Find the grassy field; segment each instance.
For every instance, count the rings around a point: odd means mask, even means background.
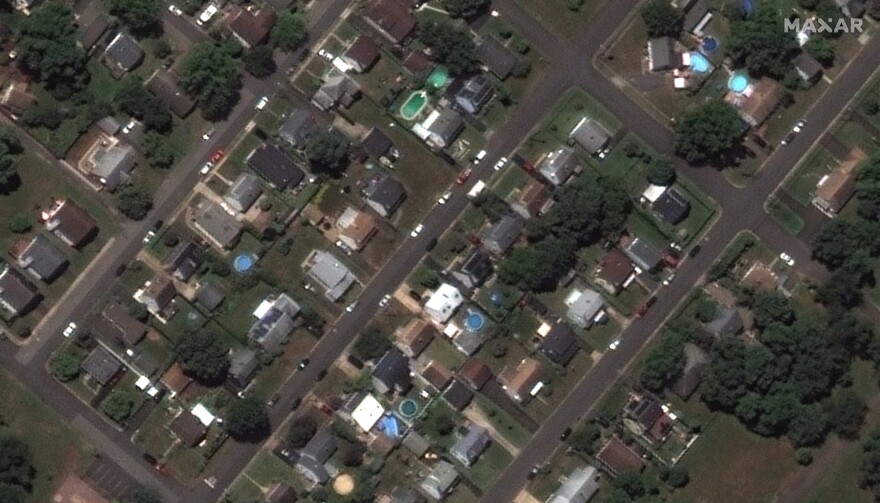
[[[3,406],[1,411],[0,434],[12,434],[24,440],[29,446],[36,472],[29,502],[50,502],[56,486],[67,474],[76,470],[84,464],[89,452],[88,446],[81,441],[78,435],[64,420],[17,381],[5,370],[0,370],[0,388],[2,388]]]
[[[796,200],[806,206],[810,204],[813,193],[819,180],[838,163],[827,149],[817,145],[810,154],[801,161],[795,171],[784,183],[785,190]]]
[[[793,235],[799,234],[805,225],[802,218],[784,203],[774,198],[769,201],[766,207],[767,213],[788,232]]]
[[[566,0],[543,0],[539,1],[517,0],[522,7],[529,11],[548,29],[562,37],[567,38],[573,36],[583,29],[588,22],[593,19],[597,12],[604,4],[605,0],[584,0],[576,10],[568,9]],[[573,1],[572,5],[576,5],[580,2]]]

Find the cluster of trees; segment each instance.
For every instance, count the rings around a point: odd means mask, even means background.
[[[620,232],[632,207],[632,202],[628,194],[621,188],[607,179],[582,176],[564,187],[559,193],[558,202],[546,213],[538,218],[529,220],[525,231],[532,246],[516,248],[498,267],[498,277],[503,283],[534,291],[546,291],[555,288],[557,282],[575,263],[575,253],[579,248],[593,244],[603,237],[614,237]]]
[[[309,441],[317,433],[317,425],[314,420],[309,416],[300,416],[293,421],[290,425],[286,439],[289,446],[295,449],[301,449],[306,446]]]
[[[157,0],[107,0],[107,5],[110,13],[117,17],[134,33],[141,36],[145,36],[161,32],[161,6]]]
[[[686,343],[692,339],[692,334],[684,328],[670,328],[661,333],[660,340],[647,353],[639,376],[640,382],[646,389],[655,392],[659,392],[670,386],[680,377],[685,365],[684,347]]]
[[[484,11],[490,5],[490,0],[442,0],[441,4],[451,17],[464,18],[471,18]]]
[[[81,359],[69,350],[65,350],[58,353],[53,357],[50,363],[50,368],[53,375],[62,382],[68,382],[77,378],[80,374]]]
[[[689,481],[689,474],[683,466],[677,465],[670,468],[664,467],[660,469],[656,480],[647,474],[636,472],[626,472],[616,476],[612,482],[611,491],[606,499],[606,503],[628,503],[662,501],[658,496],[660,492],[659,484],[657,479],[671,489],[685,487]]]
[[[864,489],[870,490],[873,494],[876,502],[880,497],[880,430],[875,430],[862,444],[862,459],[859,474],[860,486]]]
[[[20,438],[10,435],[1,435],[0,440],[0,500],[4,503],[24,503],[32,487],[33,479],[36,472],[28,445]]]
[[[23,19],[16,49],[20,52],[21,61],[47,88],[58,99],[65,100],[78,91],[84,89],[91,77],[86,67],[87,57],[84,51],[78,43],[78,34],[70,7],[60,3],[50,3],[34,11],[32,15]]]
[[[713,100],[690,109],[683,114],[675,126],[674,143],[675,152],[690,163],[698,164],[708,161],[714,161],[732,150],[738,143],[743,133],[743,125],[738,113],[731,105],[719,100]]]
[[[196,97],[205,118],[212,121],[224,118],[238,101],[241,82],[237,61],[227,46],[222,47],[206,42],[192,47],[180,66],[179,85],[190,94]]]
[[[121,424],[131,416],[134,406],[134,400],[131,393],[123,391],[115,391],[101,403],[101,409],[105,414],[116,422]]]
[[[643,8],[641,12],[641,16],[646,26],[649,38],[663,37],[666,36],[673,37],[677,37],[681,30],[684,19],[684,14],[681,10],[664,0],[650,0]]]
[[[279,14],[270,34],[270,42],[273,46],[286,51],[292,51],[300,47],[308,39],[307,24],[305,20],[300,14],[294,12],[286,11]]]
[[[360,336],[353,347],[353,352],[356,357],[363,361],[367,361],[379,358],[392,347],[392,343],[388,336],[381,331],[371,326]]]
[[[127,185],[116,191],[114,195],[115,202],[119,210],[127,217],[133,220],[141,220],[146,217],[153,206],[152,194],[142,187],[135,185]]]
[[[306,155],[308,159],[313,172],[332,176],[336,176],[340,175],[346,166],[349,150],[349,143],[345,136],[337,132],[331,131],[324,131],[312,136],[308,141],[305,148]]]
[[[510,212],[510,206],[499,196],[495,192],[488,190],[484,190],[472,200],[473,204],[482,211],[492,223],[499,221],[502,217]]]
[[[237,440],[250,442],[262,440],[270,433],[270,423],[267,409],[263,401],[253,397],[247,397],[242,399],[236,399],[227,408],[223,424],[230,436]]]
[[[753,77],[769,76],[780,79],[793,69],[792,61],[798,50],[795,34],[784,29],[784,14],[770,3],[757,3],[755,11],[748,16],[735,21],[731,29],[731,33],[727,40],[727,53],[738,67],[745,67]]]
[[[206,385],[216,385],[221,383],[225,380],[230,363],[227,354],[227,349],[217,336],[206,330],[200,330],[179,339],[175,347],[176,358],[185,374]]]
[[[248,73],[257,78],[262,78],[267,77],[275,72],[277,68],[273,58],[273,53],[271,48],[266,45],[258,45],[245,53],[242,59],[245,69]]]
[[[448,22],[435,22],[420,24],[418,37],[423,43],[431,48],[437,61],[446,66],[452,74],[457,76],[469,74],[477,69],[476,47],[469,31]]]
[[[20,141],[14,130],[10,127],[6,126],[0,126],[0,194],[7,194],[12,192],[17,189],[20,184],[20,179],[15,168],[18,157],[22,152],[22,146]]]

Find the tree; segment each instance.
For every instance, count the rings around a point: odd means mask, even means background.
[[[125,503],[162,503],[162,499],[156,491],[140,486],[131,491],[125,501]]]
[[[276,70],[276,65],[274,61],[271,48],[265,45],[258,45],[245,53],[243,59],[245,70],[253,76],[257,78],[263,78],[273,74]]]
[[[663,334],[659,343],[653,346],[647,354],[639,377],[643,386],[652,391],[658,392],[671,383],[680,376],[685,364],[684,346],[688,338],[686,332],[668,331]]]
[[[25,503],[28,495],[26,491],[22,487],[4,483],[0,483],[0,503]]]
[[[163,59],[171,55],[173,51],[173,47],[167,39],[163,37],[158,40],[154,48],[154,56],[158,59]]]
[[[480,209],[492,223],[499,221],[502,217],[510,212],[510,206],[499,196],[495,193],[489,190],[484,190],[475,197],[472,201],[476,207]]]
[[[676,173],[674,164],[670,159],[663,157],[654,157],[647,166],[646,177],[649,183],[661,186],[668,186],[674,183],[676,179]],[[659,0],[664,3],[666,0]]]
[[[344,466],[349,467],[355,467],[363,465],[363,458],[366,452],[366,448],[360,443],[354,443],[345,447],[342,454],[342,461]]]
[[[795,454],[795,460],[799,465],[806,466],[812,463],[813,457],[812,450],[807,448],[798,448]]]
[[[379,358],[387,352],[392,346],[391,340],[383,333],[379,330],[374,328],[368,328],[358,339],[355,343],[353,350],[354,354],[362,361],[367,361]]]
[[[61,382],[68,382],[74,380],[80,375],[80,359],[68,351],[62,351],[55,356],[51,361],[51,371]]]
[[[499,263],[497,271],[499,280],[506,284],[537,292],[549,291],[554,289],[558,281],[574,264],[574,244],[554,237],[549,237],[540,241],[533,246],[515,248],[508,258]]]
[[[225,117],[239,99],[238,91],[241,85],[241,80],[236,61],[228,52],[210,43],[204,42],[191,48],[180,67],[179,85],[186,91],[197,98],[200,106],[205,117],[210,120],[218,120]]]
[[[0,126],[0,194],[7,194],[12,192],[21,184],[15,167],[18,155],[22,152],[22,146],[14,130],[7,126]]]
[[[28,232],[32,229],[33,225],[30,215],[27,213],[18,213],[9,221],[8,228],[10,232],[17,234],[23,234]]]
[[[118,17],[135,33],[142,36],[161,31],[160,17],[161,13],[159,1],[155,0],[107,0],[107,2],[110,13]]]
[[[643,8],[641,12],[642,19],[645,23],[649,38],[665,37],[677,37],[680,33],[684,17],[684,13],[669,2],[662,0],[650,0]]]
[[[226,376],[229,366],[226,346],[212,333],[206,330],[200,330],[179,339],[175,347],[176,356],[185,374],[207,385],[214,385],[222,383]]]
[[[880,155],[875,154],[865,163],[861,167],[858,174],[856,183],[858,204],[857,208],[859,216],[869,220],[877,220],[880,216]]]
[[[6,485],[20,488],[25,491],[30,491],[35,472],[30,451],[28,445],[21,439],[11,435],[5,434],[0,437],[0,485]],[[9,493],[14,494],[15,490],[10,490]]]
[[[734,22],[727,43],[727,53],[732,59],[737,67],[745,67],[753,77],[769,76],[777,78],[783,77],[792,66],[792,61],[798,46],[794,34],[784,29],[784,15],[771,3],[758,3],[754,12],[741,20]]]
[[[137,76],[130,75],[123,80],[115,96],[116,107],[121,111],[144,121],[144,126],[148,129],[157,131],[161,133],[166,133],[170,131],[173,123],[170,111],[165,103],[145,89],[143,80]]]
[[[834,48],[827,38],[820,36],[814,36],[805,44],[804,48],[807,52],[826,68],[832,66],[835,56],[835,50]]]
[[[675,128],[674,142],[676,153],[685,158],[688,162],[696,164],[715,159],[732,149],[737,143],[742,134],[742,123],[738,113],[731,105],[719,100],[713,100],[690,109],[684,113]]]
[[[596,441],[601,437],[601,430],[595,423],[589,423],[584,426],[575,430],[569,437],[567,441],[570,447],[576,452],[590,456],[594,454]]]
[[[474,17],[483,11],[489,6],[490,0],[442,0],[442,5],[452,18],[472,18]]]
[[[116,193],[115,198],[117,208],[127,217],[133,220],[141,220],[147,216],[153,205],[152,195],[140,187],[133,185],[127,185]]]
[[[880,0],[870,0],[867,4],[867,12],[869,16],[876,20],[880,21]]]
[[[829,419],[832,431],[844,438],[849,439],[854,439],[858,437],[859,431],[864,421],[867,410],[866,403],[850,388],[837,390],[825,404],[825,413]]]
[[[531,71],[531,62],[527,59],[519,59],[514,65],[511,71],[511,75],[516,78],[522,79],[527,78]]]
[[[22,114],[21,119],[24,124],[30,127],[37,128],[41,127],[46,129],[55,130],[61,125],[65,118],[63,113],[55,106],[47,102],[38,102],[35,106],[31,107]]]
[[[764,329],[773,323],[781,323],[789,326],[795,319],[795,314],[790,300],[783,295],[777,292],[763,293],[755,295],[752,302],[751,309],[754,316],[754,325],[760,329]]]
[[[438,410],[432,415],[430,420],[434,431],[441,436],[446,436],[452,433],[457,425],[455,421],[448,412]]]
[[[129,392],[119,391],[114,391],[101,403],[101,410],[109,417],[118,423],[122,423],[129,418],[133,410],[134,404],[134,400]]]
[[[264,402],[252,397],[247,397],[233,402],[229,407],[226,413],[224,424],[230,435],[237,440],[250,441],[255,441],[263,439],[268,435],[270,428],[269,417]]]
[[[847,308],[853,308],[859,306],[862,302],[862,295],[860,289],[860,278],[848,271],[842,269],[838,269],[833,272],[826,282],[819,287],[816,292],[816,297],[818,301],[827,306],[835,305]]]
[[[336,175],[340,174],[345,165],[348,153],[348,141],[339,133],[329,131],[325,131],[314,135],[308,141],[306,145],[306,154],[314,172],[332,175]]]
[[[288,431],[287,440],[288,444],[293,448],[300,449],[306,446],[309,440],[314,436],[317,431],[317,426],[312,418],[308,416],[302,416],[295,419],[292,423]]]
[[[810,11],[814,11],[819,4],[819,0],[798,0],[797,3],[800,8]]]
[[[149,164],[153,167],[161,169],[168,169],[175,163],[175,156],[168,143],[169,139],[153,131],[148,131],[143,138],[143,143],[144,153],[148,160]]]
[[[627,494],[633,500],[643,497],[648,493],[641,473],[633,471],[622,473],[615,477],[612,482],[612,485],[615,489],[620,490]]]
[[[868,258],[876,253],[879,241],[878,234],[880,227],[876,223],[864,220],[854,221],[839,218],[834,219],[823,225],[815,235],[812,241],[812,256],[832,270],[845,266],[850,272],[861,275],[869,273],[871,268]]]
[[[668,468],[665,472],[661,472],[661,477],[666,483],[668,485],[673,488],[681,488],[687,485],[689,481],[689,474],[686,468],[679,464]]]
[[[873,116],[877,115],[880,111],[880,102],[873,98],[867,98],[864,103],[863,107],[865,115]]]
[[[270,41],[273,46],[286,51],[292,51],[300,47],[308,38],[307,24],[304,18],[300,15],[296,13],[285,11],[279,15],[272,29],[270,36]]]
[[[436,22],[420,26],[418,37],[423,43],[431,48],[437,60],[448,68],[453,75],[459,76],[473,72],[477,68],[476,47],[469,31],[459,28],[448,22]]]
[[[32,15],[22,19],[20,37],[16,47],[25,66],[34,72],[38,79],[46,83],[46,86],[60,94],[70,94],[71,90],[83,89],[89,80],[89,73],[86,67],[87,57],[78,42],[78,31],[74,22],[72,10],[67,5],[53,2],[35,10]]]

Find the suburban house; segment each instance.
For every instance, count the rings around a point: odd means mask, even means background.
[[[634,271],[634,267],[631,261],[618,248],[611,248],[602,258],[593,276],[594,281],[612,295],[616,295],[620,290],[626,286],[627,282],[633,275]]]
[[[458,376],[462,381],[475,390],[480,390],[493,376],[492,372],[486,364],[475,358],[470,358],[465,363],[458,371]]]
[[[276,19],[275,13],[270,7],[264,7],[255,13],[252,13],[245,9],[240,9],[229,25],[230,30],[235,38],[247,49],[249,49],[262,43],[267,39]]]
[[[385,413],[385,409],[382,405],[372,394],[364,392],[357,392],[349,395],[345,400],[342,406],[337,412],[341,418],[352,423],[357,426],[364,432],[370,432]]]
[[[607,146],[611,137],[610,133],[599,123],[591,118],[583,117],[571,131],[569,137],[586,151],[590,154],[597,154]]]
[[[415,375],[423,381],[422,389],[433,395],[446,388],[453,379],[452,373],[447,368],[437,361],[431,360],[420,372]]]
[[[530,177],[528,182],[517,191],[513,201],[510,202],[510,207],[524,218],[533,218],[542,215],[549,207],[553,202],[551,193],[544,184],[537,180]]]
[[[402,184],[386,173],[378,173],[369,179],[363,192],[366,199],[367,204],[380,215],[387,218],[391,216],[399,207],[407,197],[406,190]]]
[[[371,214],[357,210],[354,207],[348,206],[336,221],[336,227],[339,231],[338,238],[349,248],[353,250],[360,250],[378,231],[375,219]]]
[[[106,340],[115,342],[125,347],[131,348],[137,345],[146,336],[147,328],[144,324],[129,314],[125,307],[117,302],[110,302],[100,313],[92,324],[92,329],[100,335]]]
[[[103,347],[99,345],[82,361],[81,368],[89,377],[101,386],[108,384],[120,371],[122,367],[121,363]]]
[[[455,103],[463,110],[471,115],[475,115],[486,105],[493,95],[494,89],[491,80],[484,74],[479,74],[468,79],[462,86],[455,95]]]
[[[341,57],[343,61],[357,73],[363,73],[368,71],[379,60],[380,56],[379,47],[373,40],[366,36],[360,36],[345,52]]]
[[[171,304],[177,293],[173,283],[171,279],[163,275],[157,274],[149,281],[145,285],[140,297],[139,301],[145,305],[151,313],[156,314],[160,313]]]
[[[682,67],[682,57],[676,49],[675,40],[668,36],[655,38],[648,41],[648,54],[649,70],[653,72],[673,70]]]
[[[449,494],[459,480],[459,476],[454,466],[450,463],[446,461],[440,460],[432,467],[420,485],[421,489],[431,497],[437,500],[441,500]]]
[[[114,191],[117,187],[130,179],[130,174],[135,165],[135,149],[129,145],[121,144],[114,140],[102,139],[96,144],[91,152],[81,162],[81,168],[92,176],[98,179],[107,190]]]
[[[519,214],[508,214],[486,229],[482,237],[482,245],[488,252],[498,257],[503,256],[512,246],[517,241],[525,226],[525,221]]]
[[[416,17],[410,12],[408,3],[403,0],[373,0],[366,8],[363,14],[364,21],[374,29],[391,44],[400,45],[409,39],[415,32],[417,25]]]
[[[573,149],[566,147],[560,147],[560,148],[546,154],[538,164],[538,172],[553,185],[557,187],[563,185],[569,178],[579,167],[579,163],[577,158]]]
[[[209,312],[212,312],[218,308],[225,299],[226,294],[222,288],[215,282],[211,282],[201,284],[196,291],[196,301]]]
[[[372,127],[361,141],[360,146],[363,150],[365,154],[374,158],[379,159],[383,157],[392,149],[393,145],[392,141],[377,127]]]
[[[456,311],[464,302],[464,298],[459,290],[455,286],[443,282],[431,296],[424,306],[424,310],[436,324],[444,324],[453,316]]]
[[[477,331],[466,329],[459,332],[452,340],[454,347],[467,356],[471,356],[477,352],[487,339],[487,333],[483,331]]]
[[[395,343],[400,350],[409,358],[416,358],[426,349],[433,339],[435,332],[434,326],[419,318],[413,318],[405,325],[396,330],[395,335]]]
[[[696,0],[687,11],[682,26],[683,30],[698,37],[702,36],[702,31],[708,24],[713,16],[708,3],[704,0]]]
[[[536,394],[542,386],[542,371],[540,363],[536,360],[531,358],[525,358],[515,367],[507,366],[498,377],[499,382],[507,395],[516,402],[523,402]]]
[[[794,68],[798,74],[805,82],[812,83],[816,82],[822,77],[824,69],[821,64],[806,51],[802,51],[794,58]]]
[[[357,81],[348,76],[343,73],[334,70],[326,77],[324,82],[315,93],[312,98],[311,102],[322,111],[328,111],[340,106],[347,108],[351,106],[360,96],[361,92],[361,88]]]
[[[450,106],[441,110],[433,110],[423,121],[412,126],[412,131],[429,146],[435,149],[442,149],[450,145],[458,136],[464,128],[464,121],[461,115]]]
[[[255,203],[262,193],[262,185],[258,177],[249,173],[241,173],[229,188],[223,198],[224,202],[231,208],[237,212],[244,213]]]
[[[856,192],[856,180],[858,172],[858,167],[866,157],[865,153],[857,147],[853,147],[843,161],[829,174],[822,177],[819,181],[812,202],[814,206],[827,216],[831,218],[835,217]]]
[[[586,503],[599,491],[599,486],[598,479],[599,475],[596,468],[588,465],[586,467],[575,469],[572,473],[565,477],[563,482],[559,489],[550,496],[546,503]]]
[[[274,188],[282,191],[300,184],[305,178],[304,174],[276,145],[264,144],[249,153],[246,159],[246,164]]]
[[[193,383],[193,379],[185,375],[179,363],[173,363],[162,375],[159,381],[169,392],[171,399],[179,395],[188,388],[188,386]]]
[[[183,239],[168,254],[163,263],[164,269],[177,279],[184,282],[189,280],[195,273],[202,262],[202,248],[189,240]]]
[[[570,362],[577,352],[579,348],[577,337],[573,330],[566,323],[558,322],[553,327],[542,339],[539,347],[542,354],[554,363],[564,367]]]
[[[178,85],[176,77],[170,72],[159,69],[146,81],[146,88],[164,102],[177,117],[184,118],[188,116],[196,106],[195,101],[189,97],[183,89]]]
[[[51,208],[41,213],[41,219],[45,224],[46,229],[52,232],[68,245],[75,248],[80,248],[92,240],[98,232],[97,222],[70,199],[61,199],[55,201]]]
[[[758,127],[766,121],[777,107],[783,95],[783,88],[775,81],[766,76],[754,83],[750,84],[745,93],[738,93],[730,90],[723,100],[737,108],[742,119],[752,127]]]
[[[242,389],[247,387],[259,367],[259,362],[256,352],[250,348],[242,347],[243,348],[231,349],[229,353],[229,361],[230,363],[227,376],[229,381],[235,386]]]
[[[9,251],[10,256],[16,260],[16,265],[29,273],[34,277],[47,283],[51,282],[63,272],[69,263],[66,255],[60,250],[45,236],[41,234],[36,234],[32,238],[22,237],[13,244]]]
[[[232,248],[237,242],[243,230],[243,225],[233,216],[228,213],[219,205],[211,200],[205,199],[199,203],[194,212],[192,221],[193,227],[218,248],[223,250]]]
[[[684,353],[686,361],[685,366],[680,377],[672,385],[671,390],[677,395],[684,400],[688,400],[696,390],[700,383],[705,369],[708,365],[710,361],[709,355],[699,347],[692,343],[686,343],[684,349]]]
[[[122,126],[116,118],[109,115],[95,122],[95,126],[97,126],[102,132],[108,136],[116,136],[119,132]]]
[[[442,399],[454,410],[460,412],[466,408],[473,398],[473,392],[469,390],[466,386],[454,378],[451,383],[442,395]]]
[[[336,438],[329,426],[318,431],[301,451],[300,456],[295,468],[300,473],[310,481],[314,483],[325,484],[329,478],[328,472],[324,465],[330,458],[337,449]]]
[[[637,237],[630,242],[623,250],[624,254],[641,270],[636,272],[644,271],[649,272],[653,271],[662,263],[662,257],[661,253],[643,239]]]
[[[36,97],[28,91],[28,86],[27,82],[11,81],[0,95],[0,105],[10,113],[20,115],[27,111],[36,101]]]
[[[0,305],[12,316],[21,316],[31,311],[41,300],[42,296],[37,286],[30,282],[25,275],[7,264],[3,268],[0,272]]]
[[[649,398],[635,398],[628,403],[626,407],[627,418],[625,420],[625,425],[637,434],[641,435],[651,442],[658,444],[663,443],[672,429],[673,421],[658,403]]]
[[[682,221],[688,216],[690,209],[690,203],[686,197],[675,187],[673,186],[668,188],[653,202],[652,209],[662,220],[671,225],[676,225]]]
[[[518,61],[518,57],[493,36],[487,36],[477,45],[477,52],[480,59],[488,70],[495,74],[499,79],[504,80],[511,74]]]
[[[478,248],[474,248],[471,252],[461,263],[457,268],[452,271],[452,276],[468,289],[473,289],[478,287],[492,274],[493,268],[493,264],[491,259],[487,253]]]
[[[88,54],[109,27],[109,21],[107,16],[103,13],[103,9],[95,4],[89,3],[83,10],[75,15],[75,23],[80,29],[81,38],[80,39],[83,48]]]
[[[324,297],[333,302],[337,302],[355,282],[356,278],[352,272],[333,255],[328,252],[320,250],[313,250],[306,260],[305,265],[307,268],[307,275],[321,286],[325,291]]]
[[[744,321],[736,309],[720,306],[716,310],[712,319],[708,322],[703,324],[703,328],[706,333],[714,337],[730,336],[734,336],[740,333],[744,327]]]
[[[378,393],[383,394],[395,393],[402,394],[409,390],[412,385],[412,377],[410,369],[409,359],[398,348],[394,347],[386,352],[379,360],[376,364],[372,372],[371,377],[374,388]]]
[[[311,111],[306,108],[297,107],[293,110],[285,121],[281,126],[278,133],[280,138],[289,145],[294,148],[300,150],[304,149],[309,139],[320,131],[317,121]]]
[[[639,472],[644,469],[645,463],[640,456],[617,437],[615,436],[610,439],[601,449],[597,455],[596,458],[601,464],[611,475],[615,476],[622,473],[631,472]]]
[[[194,415],[191,412],[184,410],[171,422],[169,428],[176,438],[177,437],[185,447],[194,447],[203,441],[206,437],[207,429],[205,425]]]
[[[105,53],[107,61],[114,67],[122,72],[130,72],[140,65],[144,58],[144,52],[134,38],[120,31],[111,41],[106,48]]]
[[[248,332],[248,339],[270,353],[277,353],[280,349],[282,343],[294,328],[294,321],[301,310],[300,306],[284,292],[275,297],[266,299],[254,310],[253,315],[256,319]]]
[[[564,301],[567,308],[566,317],[577,326],[583,328],[588,328],[592,326],[601,312],[605,305],[604,300],[599,293],[589,288],[584,288],[580,290],[576,289],[571,292]]]
[[[475,463],[483,452],[488,448],[492,441],[492,438],[487,429],[477,425],[471,425],[467,430],[466,434],[460,437],[450,450],[451,455],[465,466],[469,467]]]

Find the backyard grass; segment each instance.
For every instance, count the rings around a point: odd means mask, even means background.
[[[269,451],[263,450],[254,458],[245,472],[245,476],[252,482],[262,488],[266,489],[275,482],[280,481],[284,481],[293,484],[296,480],[294,473],[290,466]]]
[[[538,19],[549,30],[566,38],[573,36],[583,29],[585,25],[593,19],[598,10],[604,5],[605,0],[584,0],[576,11],[567,8],[565,0],[544,0],[540,1],[516,0],[520,5]]]
[[[813,149],[806,158],[802,159],[794,171],[784,183],[783,187],[789,195],[805,206],[811,204],[812,195],[819,180],[835,166],[837,162],[828,150],[816,144]]]
[[[475,464],[465,471],[465,476],[483,490],[488,490],[494,483],[497,478],[512,460],[513,456],[500,445],[493,442],[487,450],[483,452],[479,459]]]
[[[475,405],[481,409],[484,415],[492,425],[497,432],[501,433],[511,444],[519,446],[525,446],[530,440],[532,435],[517,421],[510,416],[504,411],[496,406],[493,402],[478,392],[475,396]]]
[[[766,210],[768,214],[788,232],[794,236],[800,233],[805,225],[803,219],[788,206],[777,199],[773,198],[767,203]]]

